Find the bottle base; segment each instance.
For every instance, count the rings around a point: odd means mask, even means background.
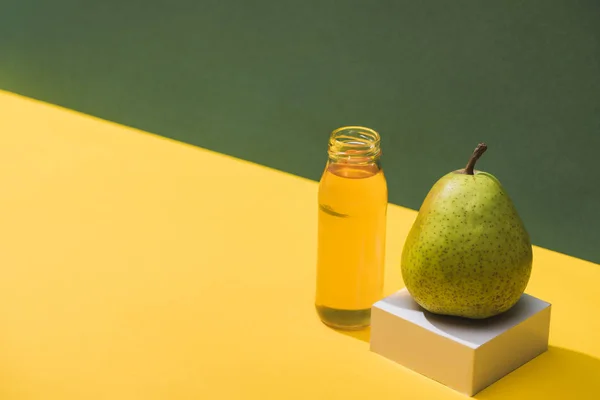
[[[359,330],[364,329],[370,326],[371,312],[371,308],[355,310],[348,310],[331,308],[329,307],[316,305],[317,312],[322,322],[329,327],[340,330]]]

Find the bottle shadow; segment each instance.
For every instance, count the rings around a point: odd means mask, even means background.
[[[353,330],[347,331],[336,329],[334,330],[337,332],[342,334],[362,341],[368,343],[370,342],[371,329],[372,328],[368,327],[360,330]]]
[[[538,399],[565,399],[590,400],[600,398],[600,359],[575,351],[551,345],[547,351],[488,387],[474,396],[475,399],[484,400],[509,399],[513,400]]]

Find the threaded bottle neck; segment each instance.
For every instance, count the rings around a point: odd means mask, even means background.
[[[343,162],[355,164],[365,164],[378,161],[381,154],[380,141],[380,135],[375,131],[369,128],[358,126],[346,126],[334,130],[330,135],[328,152],[330,160],[336,162]]]

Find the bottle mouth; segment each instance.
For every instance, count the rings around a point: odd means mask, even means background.
[[[381,154],[380,143],[380,135],[375,131],[369,128],[358,126],[345,126],[335,130],[330,134],[328,153],[330,158],[338,160],[346,160],[350,162],[365,162],[372,161],[378,158]]]

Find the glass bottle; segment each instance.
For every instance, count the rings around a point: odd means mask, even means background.
[[[327,163],[319,184],[318,199],[318,251],[315,307],[323,323],[334,328],[348,330],[362,329],[370,325],[371,306],[383,296],[386,231],[386,218],[388,199],[387,183],[380,161],[380,135],[372,129],[356,126],[348,126],[336,129],[330,134]]]

